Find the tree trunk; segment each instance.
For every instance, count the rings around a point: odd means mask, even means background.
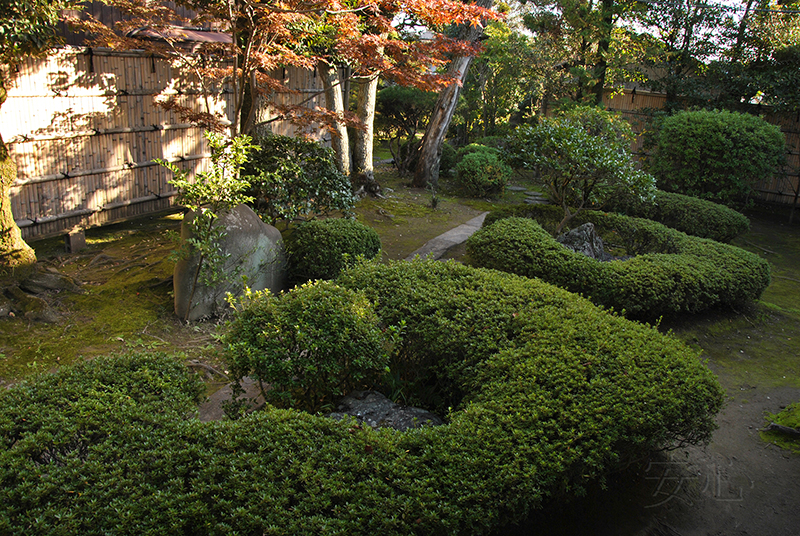
[[[443,142],[454,113],[460,92],[461,84],[453,83],[440,92],[436,105],[433,111],[420,148],[419,159],[415,175],[411,185],[415,187],[425,187],[429,185],[434,190],[438,188],[439,169]],[[463,84],[470,64],[473,58],[469,56],[459,56],[452,59],[447,72]],[[483,35],[483,27],[468,25],[461,27],[458,39],[472,43]],[[478,0],[475,5],[486,8],[490,8],[494,0]]]
[[[374,125],[377,91],[379,78],[377,74],[369,78],[358,80],[357,116],[362,123],[363,129],[356,129],[354,136],[353,159],[353,184],[371,195],[380,195],[380,187],[374,178],[373,149]]]
[[[318,68],[322,81],[325,92],[326,104],[326,108],[339,114],[344,114],[344,101],[341,88],[342,83],[337,66],[328,63],[321,60],[318,64]],[[348,135],[346,126],[343,122],[338,121],[335,126],[335,130],[331,132],[331,143],[336,159],[336,165],[340,172],[349,175],[351,167],[350,162],[350,152]]]
[[[607,56],[609,52],[612,39],[612,34],[614,27],[614,16],[613,12],[614,4],[613,0],[602,0],[601,7],[601,13],[602,19],[601,23],[602,35],[599,41],[595,65],[593,70],[596,81],[594,86],[591,91],[594,96],[594,104],[598,105],[602,104],[603,92],[606,79],[608,64]]]
[[[17,178],[17,169],[0,134],[0,275],[8,271],[13,272],[26,271],[32,268],[36,261],[36,256],[34,251],[23,239],[19,228],[15,222],[10,203],[10,190]],[[0,107],[6,101],[7,95],[6,88],[0,82]]]
[[[13,272],[26,271],[34,266],[37,259],[34,251],[23,239],[19,228],[15,222],[10,203],[10,190],[16,179],[17,175],[16,165],[11,158],[1,136],[0,139],[0,274],[9,271]]]

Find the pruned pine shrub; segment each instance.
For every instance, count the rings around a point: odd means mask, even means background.
[[[331,149],[322,146],[317,142],[300,137],[268,136],[256,140],[261,150],[251,153],[242,174],[250,183],[249,195],[254,198],[254,208],[267,223],[274,224],[279,220],[292,221],[298,219],[305,220],[337,211],[350,212],[356,201],[349,178],[337,169]]]
[[[369,389],[385,373],[389,363],[389,352],[396,342],[397,330],[383,327],[375,313],[372,305],[362,293],[343,288],[329,281],[317,281],[307,283],[279,296],[272,295],[267,291],[249,293],[234,303],[233,318],[222,341],[226,349],[225,359],[234,380],[238,382],[248,375],[258,381],[266,401],[278,407],[292,407],[314,412],[326,407],[333,407],[334,402],[355,389]]]
[[[730,206],[741,206],[747,203],[753,187],[760,181],[779,171],[779,166],[784,162],[785,138],[779,127],[770,124],[762,118],[748,114],[725,111],[698,110],[681,112],[661,120],[655,138],[656,147],[649,160],[648,169],[656,178],[659,189],[707,199]]]
[[[610,199],[603,208],[607,210],[631,216],[652,220],[690,235],[711,239],[720,242],[727,242],[747,232],[750,226],[749,219],[742,214],[724,205],[690,196],[658,190],[653,201],[649,202],[638,197],[621,195]]]
[[[286,238],[285,244],[289,260],[290,278],[296,283],[319,279],[334,279],[342,269],[361,257],[373,260],[381,251],[380,238],[375,230],[354,219],[342,218],[338,219],[314,220],[300,223]]]
[[[456,166],[457,173],[456,183],[463,188],[467,195],[473,197],[483,197],[497,195],[503,193],[511,175],[512,169],[501,160],[496,149],[485,148],[489,150],[467,153]]]
[[[0,393],[0,533],[35,535],[139,534],[143,535],[282,534],[485,534],[519,520],[546,499],[579,492],[584,485],[651,448],[682,441],[708,441],[724,397],[721,387],[693,350],[652,328],[604,312],[583,299],[538,281],[452,263],[425,262],[357,266],[343,275],[339,283],[376,299],[379,317],[408,319],[403,345],[408,359],[427,363],[440,355],[442,372],[452,381],[453,404],[447,425],[399,432],[372,429],[292,410],[268,409],[234,421],[207,423],[185,417],[198,393],[185,368],[168,358],[139,357],[119,369],[114,359],[101,359],[27,382]]]
[[[664,315],[699,312],[721,304],[734,305],[757,299],[770,283],[770,268],[768,263],[754,254],[734,246],[687,235],[653,221],[587,210],[572,222],[577,226],[591,221],[601,235],[614,236],[632,259],[601,262],[564,248],[538,222],[543,222],[552,229],[560,214],[556,207],[524,207],[487,217],[485,227],[468,239],[466,249],[471,264],[544,280],[565,289],[585,295],[597,304],[624,312],[627,316],[652,320]],[[513,212],[527,217],[507,217]]]

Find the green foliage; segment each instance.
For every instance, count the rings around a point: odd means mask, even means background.
[[[299,137],[295,138],[284,136],[268,136],[257,141],[262,150],[250,155],[243,172],[250,184],[249,194],[254,198],[256,211],[267,222],[273,224],[282,219],[287,221],[310,218],[333,211],[350,212],[356,201],[349,179],[337,169],[331,149],[323,147],[317,142]]]
[[[174,173],[174,178],[168,182],[178,190],[177,202],[192,211],[192,218],[186,221],[193,235],[186,241],[187,250],[181,252],[186,255],[199,254],[200,260],[198,267],[200,280],[207,285],[213,285],[231,276],[221,271],[227,257],[220,250],[219,243],[225,234],[225,230],[215,224],[218,218],[237,206],[253,199],[244,193],[249,185],[248,180],[240,176],[240,172],[249,152],[257,149],[249,136],[240,136],[229,140],[220,134],[206,130],[205,135],[211,150],[211,161],[209,171],[197,174],[194,178],[189,173],[173,163],[158,159],[154,160]]]
[[[457,184],[462,187],[470,197],[483,197],[502,194],[511,175],[512,169],[501,160],[496,149],[486,148],[485,150],[467,153],[456,166],[457,173],[456,180]]]
[[[498,148],[477,143],[471,143],[471,144],[461,147],[457,151],[457,157],[459,161],[463,159],[467,154],[480,153],[492,154],[500,156],[500,151]]]
[[[656,177],[660,189],[715,201],[729,206],[746,204],[754,186],[760,181],[777,172],[784,159],[785,139],[779,128],[756,116],[725,111],[700,110],[679,113],[660,121],[660,129],[656,136],[656,149],[649,159],[648,168]]]
[[[607,210],[621,213],[627,215],[652,220],[690,235],[711,239],[720,242],[728,242],[748,231],[750,226],[749,219],[742,214],[723,205],[689,196],[657,190],[653,202],[647,202],[633,196],[616,196],[610,199],[605,206]]]
[[[360,256],[371,259],[377,256],[381,250],[380,238],[375,230],[353,219],[342,218],[340,219],[314,220],[299,224],[286,239],[285,243],[290,265],[290,277],[296,282],[303,282],[316,279],[334,279],[341,270]]]
[[[314,412],[332,405],[335,401],[355,389],[369,387],[385,372],[389,362],[388,352],[397,340],[396,330],[382,328],[370,302],[361,294],[326,281],[308,282],[276,298],[267,291],[250,293],[234,303],[233,318],[222,340],[226,347],[226,360],[236,382],[249,375],[260,382],[265,400],[279,407],[295,407]]]
[[[518,128],[508,147],[509,161],[513,166],[533,170],[555,204],[561,206],[564,214],[559,229],[585,208],[602,205],[614,195],[633,195],[648,199],[652,197],[654,190],[654,178],[634,167],[628,145],[632,137],[630,126],[616,115],[593,107],[579,106],[564,112],[554,119],[544,118],[535,126],[525,125]]]
[[[389,85],[378,92],[376,100],[376,127],[382,134],[388,138],[388,145],[396,166],[400,172],[404,173],[415,168],[419,143],[417,139],[417,133],[426,127],[438,96],[437,92],[428,92],[412,87],[396,85]]]
[[[777,414],[767,414],[765,420],[800,431],[800,403],[795,403],[788,406]],[[760,434],[762,439],[800,455],[800,438],[787,435],[777,431],[762,431]]]
[[[483,228],[467,241],[467,253],[473,265],[500,270],[530,277],[537,277],[573,292],[582,293],[598,304],[620,311],[631,317],[653,320],[663,315],[698,312],[721,304],[734,305],[758,298],[770,283],[770,265],[754,254],[730,245],[690,236],[652,221],[587,210],[574,220],[575,225],[592,222],[600,235],[616,241],[632,258],[620,261],[601,262],[564,248],[537,221],[554,226],[559,216],[557,207],[522,207],[516,211],[516,218],[511,210],[487,219]]]
[[[459,160],[457,151],[450,143],[444,142],[442,145],[442,152],[439,169],[442,176],[448,176],[455,167]]]
[[[139,534],[143,535],[280,534],[486,534],[519,520],[546,499],[579,492],[582,486],[647,450],[677,441],[707,441],[724,393],[693,350],[655,329],[604,313],[585,300],[538,281],[449,263],[418,262],[360,266],[344,275],[341,282],[381,300],[376,309],[381,318],[409,318],[404,347],[419,361],[441,356],[445,369],[452,370],[453,391],[470,395],[456,399],[447,425],[409,431],[375,430],[296,411],[269,408],[235,421],[205,423],[185,417],[197,391],[183,367],[168,358],[137,358],[142,365],[115,367],[115,359],[101,359],[0,392],[0,532],[5,534],[62,535]]]
[[[0,60],[4,66],[13,66],[26,55],[42,53],[51,47],[59,43],[61,39],[58,30],[58,23],[63,10],[80,9],[79,3],[71,0],[58,0],[54,1],[30,0],[23,1],[11,0],[0,0]],[[0,72],[0,87],[7,90],[7,84],[10,72],[3,68]]]

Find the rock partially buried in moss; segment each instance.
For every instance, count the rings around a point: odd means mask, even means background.
[[[60,315],[54,310],[49,305],[44,299],[28,294],[16,286],[8,288],[5,292],[6,296],[11,300],[10,311],[29,320],[50,323],[57,323],[60,319]]]
[[[400,431],[427,426],[437,426],[445,423],[440,417],[424,409],[401,405],[391,401],[385,396],[375,391],[355,391],[340,401],[335,412],[329,413],[328,417],[339,420],[349,416],[354,417],[359,423],[368,425],[372,428],[390,428]]]
[[[56,270],[52,268],[36,268],[30,275],[20,282],[20,287],[29,292],[35,294],[40,294],[49,291],[64,291],[77,292],[81,291],[79,282],[69,276],[60,273]]]

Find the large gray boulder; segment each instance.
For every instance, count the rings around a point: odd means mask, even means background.
[[[594,225],[591,223],[586,223],[572,230],[557,237],[557,241],[570,250],[580,253],[588,257],[601,261],[608,260],[609,256],[605,253],[602,240],[596,232]]]
[[[206,286],[200,278],[195,278],[199,261],[198,253],[178,262],[175,267],[173,280],[175,313],[182,319],[195,320],[220,315],[230,309],[226,299],[227,292],[237,297],[242,294],[245,284],[253,290],[269,289],[273,294],[285,290],[287,284],[285,250],[280,232],[274,227],[266,224],[247,205],[240,205],[218,219],[216,224],[225,228],[225,235],[219,244],[222,255],[228,255],[222,270],[226,277],[215,286]],[[180,236],[184,241],[192,237],[189,225],[193,216],[191,212],[184,218]]]
[[[442,418],[424,409],[400,405],[393,402],[380,393],[373,391],[354,391],[339,402],[336,412],[330,413],[328,417],[339,420],[347,416],[355,417],[358,422],[374,428],[390,428],[401,431],[422,426],[437,426],[443,424]]]

